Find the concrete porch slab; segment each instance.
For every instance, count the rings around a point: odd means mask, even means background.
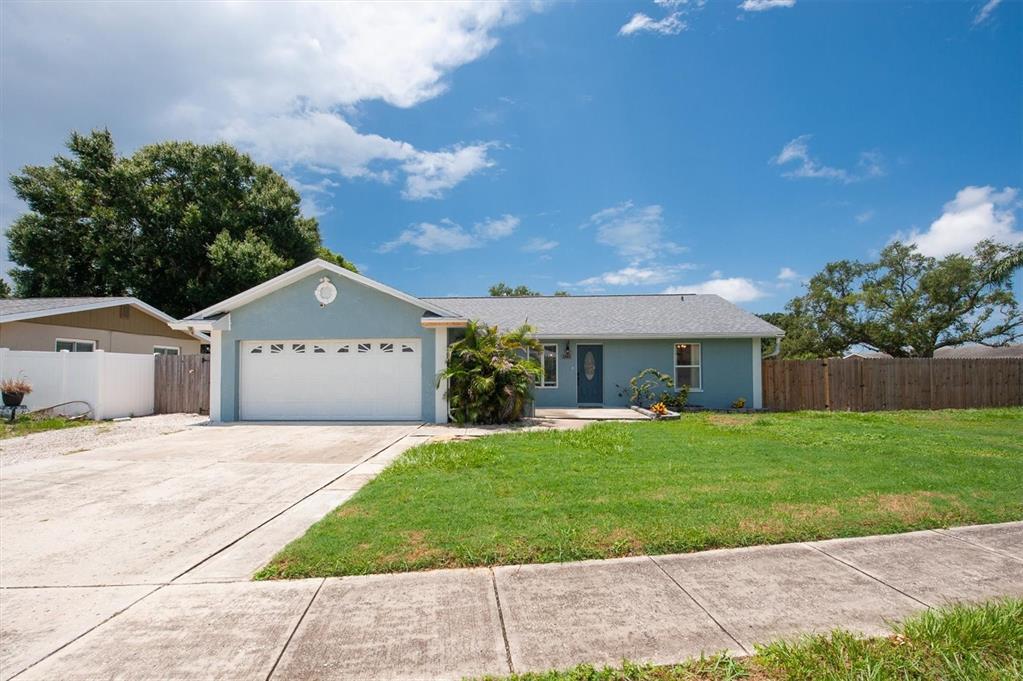
[[[598,421],[612,420],[643,421],[650,419],[628,408],[536,408],[534,417],[541,420],[575,420]]]
[[[517,672],[564,668],[584,662],[596,665],[619,664],[622,659],[661,664],[673,663],[701,653],[715,653],[725,650],[742,653],[738,647],[689,596],[682,592],[647,556],[606,561],[502,567],[494,569],[504,618],[513,668]]]
[[[167,586],[27,671],[20,679],[162,679],[189,680],[266,678],[322,579],[297,581]]]
[[[870,635],[886,633],[885,621],[919,611],[925,607],[805,545],[791,544],[710,551],[653,558],[752,654],[755,644],[811,632],[824,633],[838,626]]]
[[[393,681],[425,679],[458,679],[468,676],[509,673],[491,574],[485,568],[328,579],[292,639],[271,679],[278,680],[348,679]]]
[[[1023,560],[1023,522],[1010,522],[999,524],[950,528],[939,532],[951,535],[1004,554]]]
[[[831,540],[814,543],[820,550],[931,606],[937,606],[956,601],[977,601],[1000,596],[1023,596],[1023,562],[933,531],[922,531],[898,535]]]
[[[120,612],[145,595],[155,590],[156,586],[117,586],[109,587],[0,589],[0,642],[0,679],[7,679]]]

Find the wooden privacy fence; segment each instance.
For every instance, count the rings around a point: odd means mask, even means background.
[[[193,355],[155,355],[155,374],[154,379],[155,413],[191,413],[208,414],[210,401],[210,366],[209,355],[197,354]]]
[[[816,360],[764,360],[762,374],[765,409],[784,411],[804,410],[869,411],[912,409],[972,408],[1023,405],[1023,358],[999,359],[838,359]]]

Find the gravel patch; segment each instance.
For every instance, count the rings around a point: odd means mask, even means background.
[[[93,425],[36,433],[0,441],[0,466],[7,466],[23,462],[54,457],[157,436],[178,431],[208,422],[208,416],[193,414],[162,414],[135,418],[125,421],[106,421]]]

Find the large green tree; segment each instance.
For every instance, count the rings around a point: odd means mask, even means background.
[[[787,358],[833,357],[857,344],[899,357],[931,357],[938,348],[969,343],[1004,345],[1023,337],[1023,317],[1007,278],[993,278],[991,272],[1014,253],[1012,248],[989,241],[979,242],[971,256],[954,254],[941,259],[924,256],[914,246],[895,242],[885,248],[876,262],[839,261],[830,263],[809,281],[806,294],[790,301],[785,312],[761,316],[786,331],[781,356]]]
[[[11,272],[19,296],[68,296],[131,295],[179,317],[219,301],[315,257],[324,257],[354,270],[346,260],[322,246],[317,221],[300,215],[300,197],[282,176],[227,144],[200,145],[188,142],[168,142],[144,146],[128,157],[117,155],[112,135],[105,130],[84,135],[73,132],[67,144],[70,155],[56,157],[52,166],[27,166],[10,178],[16,194],[27,203],[30,210],[16,219],[8,231],[10,258],[20,266]]]

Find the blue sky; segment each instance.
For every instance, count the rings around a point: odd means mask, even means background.
[[[482,294],[496,281],[575,293],[718,292],[755,311],[779,310],[827,260],[870,257],[894,237],[913,240],[933,256],[969,249],[982,236],[1019,242],[1020,187],[1023,183],[1023,5],[1019,2],[845,2],[758,0],[486,5],[192,5],[4,4],[3,171],[46,160],[58,152],[69,130],[109,126],[123,151],[167,138],[226,139],[280,170],[302,190],[306,210],[318,215],[325,243],[355,261],[371,277],[420,295]],[[6,188],[2,198],[4,225],[22,209]]]

